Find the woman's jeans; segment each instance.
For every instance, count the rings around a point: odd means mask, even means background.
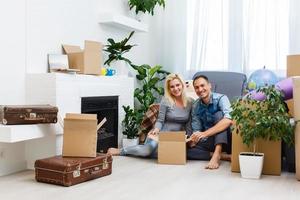
[[[147,137],[144,144],[142,145],[138,145],[126,147],[121,149],[120,154],[122,156],[129,155],[143,157],[151,157],[156,158],[157,156],[157,152],[158,142],[152,139]]]

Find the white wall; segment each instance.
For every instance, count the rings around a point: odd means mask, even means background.
[[[25,77],[26,73],[44,73],[48,71],[47,62],[47,53],[62,53],[61,44],[83,45],[85,39],[99,41],[105,44],[108,36],[120,41],[131,32],[98,24],[99,14],[108,12],[126,15],[129,15],[127,0],[25,0],[21,1],[17,0],[2,0],[0,8],[0,20],[1,24],[0,41],[1,46],[0,53],[1,62],[0,67],[0,92],[1,96],[0,100],[0,104],[25,104]],[[147,16],[142,20],[150,25],[148,33],[136,33],[129,42],[132,44],[138,44],[127,56],[136,64],[161,64],[156,56],[156,38],[152,36],[157,31],[151,27],[153,18]],[[16,159],[23,163],[26,156],[26,146],[30,146],[30,142],[19,142],[21,143],[9,144],[0,143],[0,149],[5,148],[5,153],[10,156],[0,160],[1,165],[0,174],[16,163]]]

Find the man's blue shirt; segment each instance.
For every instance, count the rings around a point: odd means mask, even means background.
[[[222,94],[212,92],[210,97],[210,101],[209,104],[204,104],[201,100],[200,98],[195,101],[192,108],[192,128],[193,132],[200,131],[204,131],[210,128],[214,125],[215,120],[214,119],[214,114],[220,110],[223,114],[224,118],[232,119],[231,118],[230,113],[232,109],[231,110],[231,105],[229,100],[227,96]]]

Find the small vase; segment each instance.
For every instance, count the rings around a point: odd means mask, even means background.
[[[139,144],[139,138],[137,138],[131,139],[123,138],[123,145],[122,143],[123,147],[123,148],[131,146],[134,146]]]
[[[129,69],[128,63],[123,60],[119,60],[112,62],[110,66],[111,66],[111,68],[115,69],[115,75],[120,76],[128,76],[129,71],[128,67]]]
[[[134,8],[130,10],[129,11],[129,17],[131,17],[131,18],[136,20],[140,22],[142,21],[145,15],[146,14],[142,12],[138,12],[137,15]]]

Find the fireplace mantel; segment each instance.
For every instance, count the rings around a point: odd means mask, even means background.
[[[26,79],[26,104],[50,104],[58,107],[59,111],[59,116],[64,117],[66,113],[81,113],[81,97],[108,96],[118,96],[119,102],[118,114],[119,118],[118,133],[118,142],[120,146],[122,135],[122,131],[121,122],[124,118],[125,114],[122,108],[123,105],[128,105],[133,106],[134,100],[133,96],[134,92],[134,80],[132,77],[120,76],[99,76],[57,73],[45,73],[41,74],[27,74]],[[61,154],[62,148],[62,133],[56,133],[56,139],[47,141],[47,137],[44,138],[44,143],[54,142],[55,144],[46,146],[51,146],[55,149],[43,150],[41,152],[50,152],[49,155],[40,154],[31,159],[32,161],[40,157],[50,156],[54,154]],[[36,142],[36,143],[28,145],[27,152],[29,157],[31,152],[36,156],[37,147],[35,146],[40,144]],[[44,148],[44,145],[37,148]]]

